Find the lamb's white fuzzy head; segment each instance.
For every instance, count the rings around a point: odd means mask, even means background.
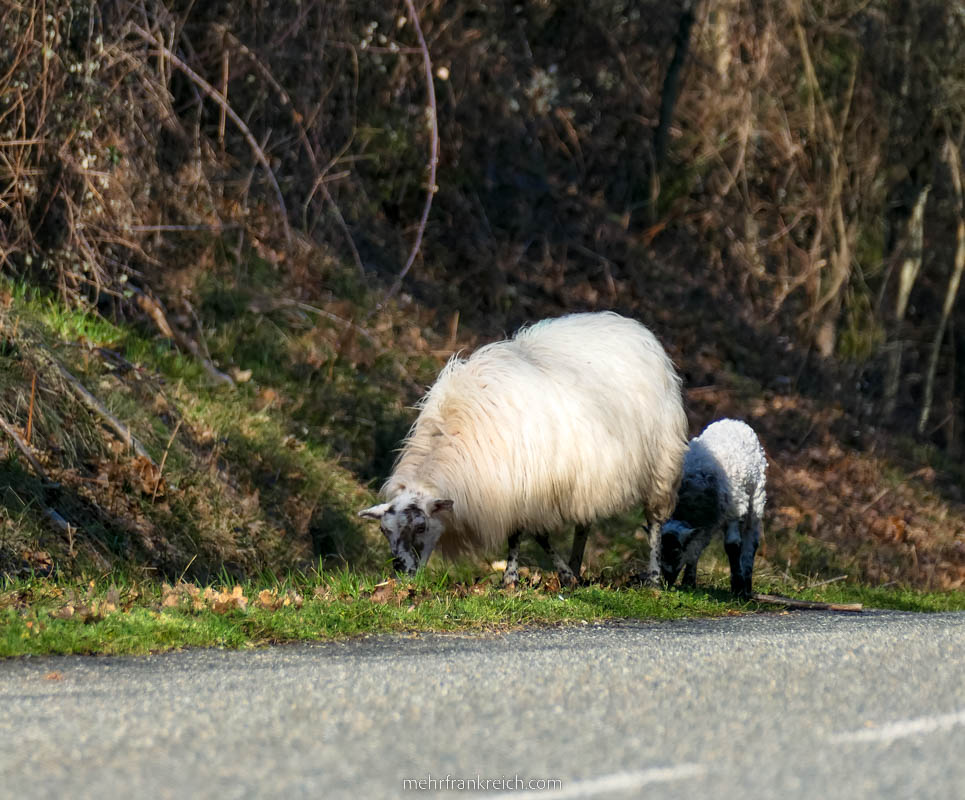
[[[668,586],[672,586],[676,579],[683,565],[683,556],[688,544],[695,533],[695,529],[678,520],[671,519],[663,524],[661,530],[661,547],[660,556],[662,577]]]
[[[370,507],[359,512],[360,517],[378,520],[392,552],[394,568],[399,572],[405,572],[410,575],[415,574],[418,568],[426,563],[445,528],[445,514],[452,510],[453,500],[432,497],[422,492],[406,489],[389,502]]]

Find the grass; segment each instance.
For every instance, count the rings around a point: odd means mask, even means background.
[[[499,587],[495,575],[476,583],[466,583],[448,571],[428,571],[409,581],[374,577],[343,570],[275,579],[271,575],[237,584],[229,582],[205,587],[184,583],[172,585],[117,575],[89,581],[57,582],[39,579],[9,580],[0,586],[0,657],[59,654],[142,654],[194,647],[246,648],[285,642],[337,639],[367,634],[443,631],[498,632],[525,625],[574,624],[610,619],[668,620],[689,617],[714,617],[775,609],[770,606],[735,601],[719,580],[695,591],[589,586],[563,592],[550,582],[509,592]],[[844,583],[797,591],[798,598],[828,602],[862,602],[866,607],[928,612],[965,610],[965,592],[924,593],[896,587],[870,588]],[[794,588],[778,582],[759,585],[758,590],[783,594]]]
[[[373,499],[366,485],[383,474],[406,424],[403,397],[429,381],[438,364],[417,348],[409,357],[381,342],[357,342],[288,307],[258,314],[249,310],[258,288],[229,280],[199,288],[211,357],[222,368],[251,373],[231,389],[213,384],[197,362],[135,326],[117,325],[14,283],[0,284],[7,301],[0,315],[0,412],[24,432],[32,373],[41,375],[33,418],[33,446],[57,486],[44,485],[12,450],[0,464],[0,656],[83,653],[136,654],[199,646],[242,647],[378,633],[433,631],[497,631],[530,624],[570,624],[616,618],[656,620],[757,612],[766,607],[734,601],[727,590],[729,572],[718,541],[702,557],[701,590],[660,592],[623,586],[619,580],[643,554],[639,513],[602,523],[589,546],[587,562],[601,583],[566,592],[541,579],[515,592],[505,592],[484,563],[434,567],[410,582],[385,577],[387,551],[375,527],[360,524],[354,513]],[[875,589],[862,582],[859,561],[809,534],[773,532],[755,577],[757,590],[808,599],[914,611],[965,610],[965,592],[926,593],[898,584]],[[128,426],[164,468],[162,492],[145,491],[138,464],[43,366],[42,353],[53,354]],[[72,524],[69,533],[51,527],[46,509],[54,509]],[[548,565],[531,541],[523,551],[528,563]],[[128,366],[118,370],[97,348],[117,353]],[[823,583],[848,572],[849,582]]]
[[[393,431],[404,402],[383,391],[385,412],[376,408],[379,392],[391,382],[395,367],[390,353],[363,376],[335,353],[311,366],[295,352],[308,336],[322,351],[334,334],[291,320],[247,313],[239,306],[211,342],[212,356],[254,376],[229,389],[213,384],[198,363],[133,326],[116,325],[88,311],[71,308],[20,283],[1,282],[7,305],[0,313],[0,330],[5,346],[0,354],[0,413],[24,432],[29,412],[33,422],[32,444],[58,488],[45,489],[11,448],[0,467],[0,571],[40,566],[22,553],[41,553],[63,573],[110,570],[124,564],[142,564],[174,577],[190,564],[189,577],[208,581],[225,567],[238,577],[263,569],[290,570],[320,557],[370,570],[379,560],[371,530],[357,521],[355,511],[373,499],[346,452],[375,450],[372,435],[359,432],[358,417],[370,417]],[[58,360],[107,406],[145,446],[156,464],[164,463],[162,491],[153,493],[153,472],[145,492],[137,471],[143,468],[102,425],[43,364],[48,355]],[[76,541],[52,532],[44,516],[50,507],[74,525]],[[32,375],[39,376],[36,403],[29,399]],[[103,354],[105,349],[123,361],[121,368]],[[244,354],[273,353],[267,362]]]

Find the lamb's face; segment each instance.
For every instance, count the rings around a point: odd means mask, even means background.
[[[419,567],[425,564],[444,530],[443,512],[451,511],[453,501],[427,497],[423,494],[405,491],[390,502],[359,511],[360,517],[380,520],[380,529],[387,540],[393,556],[393,565],[396,571],[413,575]]]
[[[694,529],[677,520],[669,520],[662,525],[661,532],[661,571],[663,579],[668,587],[673,586],[682,567],[683,554],[687,544],[694,534]]]

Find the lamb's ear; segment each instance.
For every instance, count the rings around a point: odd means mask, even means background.
[[[427,507],[428,514],[431,516],[443,511],[451,511],[453,507],[453,500],[449,499],[435,499],[430,501]]]
[[[359,511],[358,516],[362,518],[380,520],[389,509],[390,507],[390,503],[383,503]]]

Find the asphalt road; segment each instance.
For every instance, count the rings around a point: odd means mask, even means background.
[[[629,623],[519,632],[482,638],[451,636],[391,637],[248,652],[198,651],[143,658],[48,658],[0,661],[0,797],[187,797],[384,798],[438,794],[404,789],[403,780],[509,779],[509,785],[485,793],[488,798],[809,798],[965,798],[965,614],[921,615],[875,612],[858,615],[802,613],[666,623]],[[545,779],[560,780],[561,787],[541,791],[526,784]]]

